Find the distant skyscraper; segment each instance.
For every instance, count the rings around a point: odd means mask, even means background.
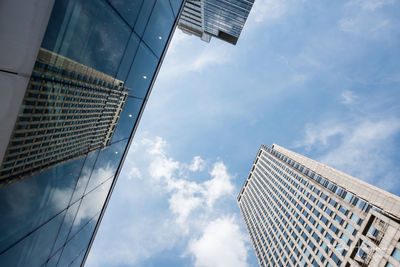
[[[92,151],[107,147],[110,143],[111,139],[129,92],[124,86],[124,82],[65,57],[41,48],[25,95],[21,109],[0,170],[0,186],[4,185],[46,170],[56,165],[80,156],[84,156]]]
[[[183,32],[200,37],[204,41],[209,42],[212,36],[232,44],[236,44],[246,20],[252,7],[254,0],[188,0],[185,4],[182,14],[181,14],[178,26]]]
[[[268,146],[262,145],[255,160],[251,171],[242,188],[238,197],[238,203],[252,241],[260,266],[382,266],[387,267],[400,266],[400,198],[323,164],[291,151],[277,145]]]

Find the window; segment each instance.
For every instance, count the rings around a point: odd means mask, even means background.
[[[338,258],[336,254],[332,253],[331,258],[336,264],[337,266],[341,265],[341,262],[339,258]]]
[[[346,224],[348,225],[344,228],[352,235],[355,236],[357,232],[353,226],[349,224]]]
[[[350,219],[354,222],[359,225],[361,225],[362,221],[357,215],[353,213]]]
[[[335,209],[337,205],[338,204],[335,200],[331,199],[329,202],[329,204],[333,206]]]
[[[400,250],[397,248],[395,248],[392,253],[391,256],[396,259],[396,260],[400,262]]]
[[[335,215],[334,219],[335,219],[341,226],[343,222],[343,220],[340,216],[336,215]]]
[[[339,208],[339,211],[345,215],[346,216],[348,212],[348,211],[342,204]]]
[[[332,224],[331,224],[329,228],[336,234],[337,234],[339,230],[338,229],[337,227]]]
[[[348,236],[343,233],[342,233],[341,237],[340,237],[346,245],[350,245],[351,241],[348,237]]]

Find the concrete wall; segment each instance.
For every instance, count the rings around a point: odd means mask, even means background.
[[[37,55],[45,32],[54,2],[54,0],[0,0],[0,120],[1,124],[0,131],[0,162],[2,162],[18,113],[34,64]]]

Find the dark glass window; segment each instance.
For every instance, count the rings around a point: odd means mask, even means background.
[[[50,254],[52,246],[55,241],[59,227],[62,222],[64,215],[65,211],[64,211],[53,218],[37,230],[9,249],[4,253],[0,255],[0,266],[40,266],[46,261]]]
[[[140,40],[139,39],[136,35],[136,34],[132,33],[129,40],[124,56],[122,59],[116,78],[122,80],[122,81],[126,81],[127,76],[138,48]]]
[[[42,46],[47,49],[112,76],[115,76],[129,38],[131,30],[110,6],[104,1],[89,0],[85,1],[78,1],[74,0],[67,3],[63,1],[56,1],[55,6],[48,25],[50,25],[47,30],[43,41]],[[63,42],[58,46],[57,41],[61,38]],[[62,24],[68,21],[67,26]]]
[[[143,4],[143,2],[152,2],[154,1],[142,0],[110,0],[111,5],[116,9],[132,28],[133,28],[137,19],[139,14],[140,14],[141,10],[140,10]]]
[[[129,138],[130,135],[138,117],[138,115],[143,103],[143,100],[141,99],[136,98],[132,97],[128,97],[125,103],[125,105],[122,112],[121,113],[118,124],[112,138],[111,142],[113,143],[120,140],[124,139]]]
[[[169,35],[171,31],[171,27],[168,25],[172,25],[174,18],[169,1],[163,0],[158,0],[154,7],[143,37],[143,39],[150,47],[153,52],[159,57],[160,57],[164,48]]]
[[[2,251],[11,244],[28,233],[35,230],[38,226],[47,221],[63,210],[67,206],[77,180],[84,159],[80,158],[61,165],[57,166],[37,175],[5,187],[0,188],[0,218],[0,230],[0,251]],[[13,225],[13,227],[8,226]]]
[[[134,26],[134,31],[141,37],[142,37],[146,26],[148,22],[156,0],[143,0],[142,6]],[[164,0],[159,0],[162,1]]]
[[[121,141],[113,144],[106,148],[100,151],[99,155],[94,166],[94,168],[89,179],[89,182],[85,192],[86,193],[92,190],[100,184],[111,177],[113,177],[118,166],[120,162],[127,143],[127,140]]]
[[[135,97],[144,98],[146,94],[155,71],[158,61],[158,60],[145,44],[140,43],[138,50],[131,68],[126,81],[125,86],[131,89],[129,95]]]

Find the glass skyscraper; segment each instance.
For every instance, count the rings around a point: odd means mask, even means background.
[[[56,165],[81,156],[95,150],[104,148],[111,144],[117,124],[128,95],[129,89],[125,87],[123,82],[110,76],[45,49],[41,48],[38,55],[23,102],[20,113],[17,119],[0,171],[0,185],[14,182],[37,173],[42,172]]]
[[[1,22],[8,21],[0,30],[2,52],[0,56],[0,82],[2,86],[0,105],[2,120],[0,157],[2,164],[0,175],[0,266],[80,266],[84,263],[141,115],[156,76],[177,23],[183,0],[48,0],[36,1],[4,0],[0,12]]]
[[[0,94],[0,116],[2,124],[0,131],[0,266],[82,266],[85,262],[152,87],[185,4],[185,0],[43,0],[37,1],[3,0],[0,9],[0,83],[2,87]],[[203,12],[213,25],[203,24],[208,32],[229,42],[236,43],[253,1],[221,1],[221,8],[217,10],[210,6],[216,4],[210,0],[204,7]],[[226,2],[232,2],[228,12]],[[219,24],[215,31],[210,29]]]
[[[212,36],[232,44],[236,44],[254,2],[254,0],[188,0],[185,4],[179,22],[178,26],[183,32],[200,37],[204,41],[209,42]]]
[[[268,146],[262,145],[258,152],[250,173],[243,186],[238,197],[238,203],[252,242],[260,266],[382,266],[387,267],[400,266],[400,198],[321,163],[315,161],[277,145]]]

